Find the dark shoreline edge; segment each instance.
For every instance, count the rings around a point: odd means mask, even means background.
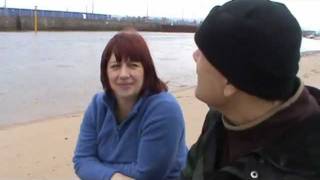
[[[320,54],[320,50],[315,50],[311,51],[307,51],[301,52],[301,57],[304,57],[313,55]]]

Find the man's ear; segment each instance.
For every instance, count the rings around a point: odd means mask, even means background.
[[[227,82],[225,85],[223,92],[223,93],[225,97],[229,97],[235,94],[236,92],[237,94],[238,89],[233,85],[231,83]]]

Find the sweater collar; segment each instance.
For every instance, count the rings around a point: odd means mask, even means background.
[[[104,101],[103,101],[106,106],[111,110],[114,115],[115,115],[116,101],[116,100],[115,96],[110,93],[106,92],[104,94]],[[141,95],[135,103],[133,107],[128,116],[129,117],[130,117],[137,113],[148,95],[148,93],[143,93],[145,94]]]
[[[248,123],[237,126],[232,124],[228,121],[226,120],[224,116],[222,116],[222,120],[224,125],[226,129],[236,131],[240,131],[249,129],[258,125],[265,121],[284,109],[285,109],[297,101],[297,100],[301,95],[304,89],[304,85],[302,81],[300,81],[300,85],[298,89],[295,94],[286,101],[281,104],[280,104],[269,111],[262,116],[255,120]]]

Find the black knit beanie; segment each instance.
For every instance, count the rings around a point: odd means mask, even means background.
[[[210,12],[198,29],[195,35],[195,41],[198,47],[213,66],[221,72],[228,80],[231,84],[249,94],[268,100],[284,100],[293,95],[299,84],[299,81],[296,75],[298,70],[298,65],[300,57],[300,48],[302,36],[301,29],[296,19],[290,12],[285,5],[267,0],[233,0],[221,6],[215,6]]]

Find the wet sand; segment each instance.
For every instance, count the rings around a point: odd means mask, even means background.
[[[33,180],[44,179],[77,179],[73,172],[72,164],[71,160],[82,117],[82,112],[77,114],[67,115],[42,121],[30,122],[32,123],[1,127],[0,130],[0,180],[9,179]],[[186,123],[187,142],[189,146],[196,141],[200,133],[205,114],[208,108],[205,104],[197,100],[194,96],[194,88],[176,91],[175,90],[174,94],[182,106]],[[302,78],[305,84],[309,85],[313,85],[320,88],[320,52],[305,54],[300,63],[300,70],[298,75]]]
[[[312,52],[308,52],[304,53],[302,58],[300,62],[300,67],[298,75],[303,81],[305,84],[306,85],[310,85],[320,88],[320,51],[314,51]]]

